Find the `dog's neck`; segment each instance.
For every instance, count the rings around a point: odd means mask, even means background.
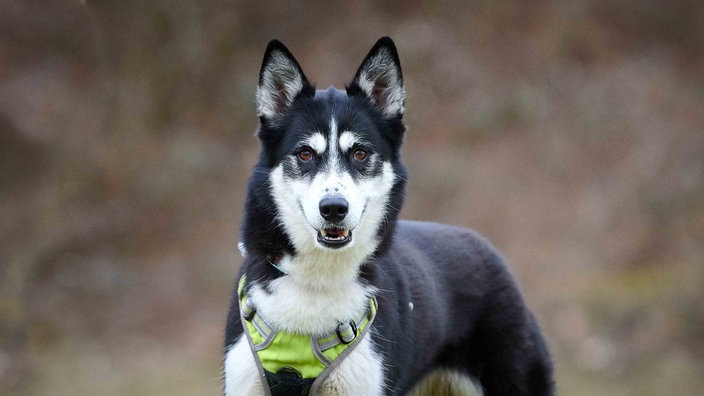
[[[264,284],[254,283],[250,289],[250,297],[256,308],[273,326],[285,331],[309,334],[323,334],[335,328],[338,322],[358,317],[368,307],[368,298],[374,293],[374,289],[359,280],[359,269],[367,256],[349,251],[344,253],[319,251],[312,254],[284,255],[276,264],[284,274]]]
[[[294,255],[284,255],[278,262],[278,266],[292,281],[300,284],[306,288],[324,293],[328,289],[335,289],[350,283],[357,281],[359,270],[370,254],[367,250],[360,247],[354,247],[344,252],[316,249]]]

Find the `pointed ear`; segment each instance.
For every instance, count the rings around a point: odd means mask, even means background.
[[[314,93],[314,89],[309,83],[300,66],[288,49],[279,40],[273,40],[267,46],[260,71],[259,82],[256,94],[257,110],[257,115],[261,118],[273,121],[284,115],[289,109],[298,95],[302,93],[309,94]]]
[[[348,95],[353,95],[361,93],[367,96],[378,110],[385,116],[389,117],[396,116],[401,117],[404,111],[405,91],[400,63],[394,42],[388,37],[383,37],[377,41],[364,60],[358,70],[353,81],[347,88]]]

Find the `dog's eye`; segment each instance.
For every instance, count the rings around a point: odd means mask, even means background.
[[[368,154],[365,150],[360,149],[356,149],[353,153],[353,158],[358,161],[362,161],[366,159]]]
[[[307,150],[304,150],[298,153],[298,155],[299,159],[305,162],[310,161],[313,157],[313,155],[311,151]]]

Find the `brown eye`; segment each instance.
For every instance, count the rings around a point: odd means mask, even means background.
[[[312,159],[313,155],[311,151],[307,150],[302,150],[298,155],[299,159],[305,162],[306,162]]]
[[[353,155],[354,159],[358,161],[362,161],[366,159],[368,154],[367,153],[367,152],[361,149],[358,149],[354,151]]]

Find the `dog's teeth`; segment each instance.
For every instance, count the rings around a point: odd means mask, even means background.
[[[345,238],[349,236],[349,230],[345,229],[346,230],[343,230],[341,234],[343,238]]]
[[[326,237],[327,236],[327,232],[323,229],[321,229],[320,232],[323,237]]]

